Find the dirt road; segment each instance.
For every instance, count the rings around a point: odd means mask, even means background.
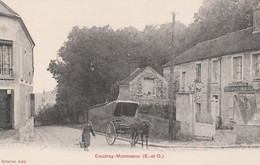
[[[9,164],[5,162],[16,162],[11,164],[21,164],[17,161],[24,162],[23,164],[42,165],[40,164],[75,165],[95,164],[97,165],[101,164],[108,165],[132,165],[147,164],[151,165],[164,164],[188,165],[193,164],[206,164],[204,165],[212,164],[214,165],[223,164],[221,165],[230,164],[242,165],[247,164],[259,164],[260,160],[259,153],[260,155],[260,150],[251,148],[243,149],[184,149],[152,147],[148,149],[142,148],[139,144],[136,148],[131,148],[129,142],[120,140],[116,140],[115,144],[111,146],[107,144],[104,136],[97,135],[95,140],[92,136],[91,141],[90,151],[86,152],[78,145],[81,138],[81,130],[59,126],[50,126],[46,127],[35,127],[35,133],[39,135],[32,144],[24,145],[19,144],[0,146],[0,164]]]

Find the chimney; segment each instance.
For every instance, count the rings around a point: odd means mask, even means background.
[[[258,5],[257,3],[256,7],[254,7],[253,12],[253,33],[255,33],[260,32],[260,4],[258,1]]]

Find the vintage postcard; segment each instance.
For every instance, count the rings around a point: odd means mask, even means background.
[[[260,0],[104,0],[0,0],[0,164],[22,164],[27,165],[56,164],[60,165],[109,164],[172,164],[177,165],[208,164],[259,164],[260,143]]]

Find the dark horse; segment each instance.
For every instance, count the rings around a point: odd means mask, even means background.
[[[148,121],[139,121],[137,122],[132,125],[131,134],[131,147],[134,147],[138,140],[138,136],[140,133],[142,142],[142,146],[143,148],[144,137],[145,135],[146,144],[146,148],[148,148],[148,140],[149,136],[150,128],[151,123]]]

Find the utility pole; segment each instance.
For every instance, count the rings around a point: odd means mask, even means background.
[[[171,58],[170,73],[169,93],[169,108],[170,112],[169,119],[169,141],[172,141],[173,139],[173,121],[175,117],[174,101],[175,97],[175,89],[174,84],[175,80],[174,73],[174,65],[175,59],[174,46],[174,42],[175,24],[175,13],[173,10],[172,15],[172,54]]]

